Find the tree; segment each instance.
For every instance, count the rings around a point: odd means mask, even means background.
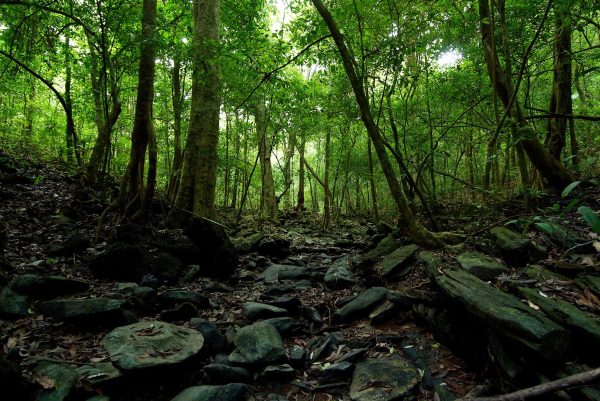
[[[213,218],[215,213],[216,176],[217,172],[217,149],[219,133],[219,116],[221,101],[221,85],[219,52],[220,0],[194,0],[194,40],[192,86],[192,101],[189,128],[185,149],[182,171],[181,182],[175,205],[177,209],[191,212],[202,217]]]

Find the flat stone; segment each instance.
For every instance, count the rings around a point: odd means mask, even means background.
[[[196,291],[181,289],[172,289],[162,292],[158,297],[159,302],[164,306],[174,306],[178,304],[186,303],[190,303],[194,305],[199,308],[210,308],[210,301],[207,297],[200,293]]]
[[[89,298],[87,299],[60,299],[41,302],[36,305],[36,311],[46,317],[50,317],[57,321],[74,320],[93,320],[99,323],[104,323],[123,316],[121,308],[123,301],[109,298]]]
[[[387,255],[391,253],[400,247],[399,241],[390,236],[386,236],[377,244],[375,248],[370,251],[363,256],[359,264],[359,268],[372,266],[374,264],[382,257]]]
[[[73,294],[85,291],[89,289],[89,284],[81,280],[71,279],[61,276],[52,275],[48,276],[43,276],[31,274],[27,274],[16,277],[10,285],[12,290],[18,293],[31,296],[34,299],[45,299],[63,295]]]
[[[276,365],[268,366],[261,370],[258,375],[258,379],[262,381],[273,382],[288,382],[295,378],[296,371],[288,364],[284,364],[280,365]]]
[[[350,389],[350,396],[353,401],[391,401],[404,399],[419,382],[419,375],[413,366],[406,360],[402,358],[396,359],[368,359],[357,364],[354,372]]]
[[[229,358],[232,363],[252,364],[264,364],[277,361],[283,357],[285,353],[284,343],[279,333],[272,325],[258,322],[248,326],[242,327],[237,333],[234,340],[236,348]]]
[[[204,371],[206,375],[208,383],[213,384],[243,383],[252,383],[252,377],[249,371],[241,367],[230,366],[223,364],[214,363],[204,366]]]
[[[263,280],[267,283],[272,283],[283,280],[294,280],[303,278],[307,278],[309,276],[309,272],[308,268],[294,265],[273,264],[269,266],[266,270],[261,273],[258,277]]]
[[[140,247],[124,243],[119,242],[108,245],[104,251],[94,256],[90,261],[88,266],[91,271],[96,277],[116,280],[119,281],[138,281],[143,275],[144,267],[146,263],[146,254]]]
[[[61,401],[67,398],[71,391],[74,387],[79,377],[78,373],[67,365],[63,364],[44,362],[40,362],[34,370],[34,373],[37,378],[48,384],[53,384],[53,388],[44,389],[38,396],[36,401]]]
[[[115,365],[122,370],[133,370],[178,364],[198,354],[202,348],[205,339],[200,333],[191,329],[175,326],[168,323],[157,321],[143,322],[116,328],[105,336],[101,342]]]
[[[464,252],[456,257],[462,268],[469,273],[484,281],[491,281],[501,274],[509,273],[510,269],[492,257],[478,252]]]
[[[80,380],[93,386],[100,386],[105,384],[108,382],[119,379],[124,375],[110,362],[102,362],[91,365],[86,365],[76,368],[75,370],[79,375]]]
[[[274,318],[266,319],[261,321],[261,323],[266,323],[272,325],[279,333],[283,337],[287,336],[294,333],[298,329],[299,325],[295,319],[288,317],[276,317]]]
[[[388,300],[386,300],[372,311],[369,315],[371,325],[378,325],[386,322],[398,314],[398,306],[394,303]]]
[[[256,302],[245,302],[242,307],[242,311],[245,317],[251,321],[255,321],[261,319],[284,316],[288,315],[288,311],[285,309],[277,307],[267,304]]]
[[[368,315],[375,307],[387,297],[388,289],[383,287],[374,287],[365,291],[348,303],[336,311],[334,315],[334,318],[339,321],[345,322]]]
[[[187,302],[175,306],[175,308],[161,311],[160,316],[160,320],[168,322],[173,322],[189,320],[198,316],[198,310],[194,304]]]
[[[507,263],[519,266],[523,266],[537,258],[543,257],[543,251],[539,248],[535,246],[532,242],[521,235],[505,227],[497,226],[490,229],[489,231],[496,245],[499,249],[503,257]]]
[[[354,369],[354,365],[349,362],[338,362],[330,365],[323,370],[321,377],[319,381],[321,384],[345,381],[351,376]]]
[[[294,345],[289,351],[289,360],[291,365],[296,368],[303,368],[305,364],[306,358],[306,354],[305,350],[301,347],[297,345]]]
[[[381,271],[382,276],[387,277],[394,276],[402,274],[401,270],[405,270],[410,260],[412,259],[419,247],[414,244],[409,244],[411,245],[404,246],[395,250],[383,258],[379,266]]]
[[[352,286],[356,284],[356,279],[353,273],[349,269],[349,257],[346,256],[337,260],[330,266],[325,275],[324,280],[328,288],[335,289],[339,289],[346,288]]]
[[[242,401],[246,398],[247,389],[246,385],[239,383],[233,383],[219,386],[206,385],[190,387],[184,390],[170,401]]]

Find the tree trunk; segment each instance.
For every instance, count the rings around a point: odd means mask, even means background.
[[[181,184],[176,201],[176,209],[190,211],[199,216],[210,218],[214,217],[215,209],[216,176],[217,170],[217,150],[219,130],[219,115],[221,100],[221,86],[219,52],[220,0],[194,0],[194,53],[192,83],[192,102],[188,135],[183,163]]]
[[[516,130],[517,138],[530,160],[552,187],[561,190],[573,181],[572,176],[560,162],[542,146],[533,128],[529,127],[520,110],[518,103],[515,98],[514,103],[518,128]],[[485,60],[490,78],[495,91],[504,106],[505,110],[511,108],[511,98],[512,94],[507,83],[505,70],[500,65],[493,41],[493,27],[489,4],[488,0],[478,0],[479,5],[480,31],[483,43]]]
[[[152,118],[153,89],[154,83],[156,45],[155,38],[157,0],[143,0],[141,53],[138,74],[138,84],[133,129],[131,139],[130,159],[121,183],[120,194],[118,201],[122,218],[138,218],[145,212],[144,207],[150,204],[151,199],[147,199],[145,195],[152,195],[154,191],[153,185],[155,180],[149,177],[148,188],[144,188],[144,174],[146,153],[149,141],[154,135],[154,128]]]
[[[323,184],[324,190],[323,217],[322,227],[325,231],[329,228],[331,216],[331,208],[333,204],[332,194],[329,187],[329,171],[330,167],[331,145],[331,128],[327,126],[325,145],[324,168],[324,175]]]
[[[181,105],[182,101],[181,88],[181,77],[180,79],[181,64],[180,59],[176,57],[171,73],[173,120],[174,142],[174,150],[172,171],[168,187],[168,197],[173,200],[175,199],[178,189],[182,163],[183,161],[183,151],[181,145],[181,127],[182,109]]]
[[[371,208],[374,222],[377,224],[379,223],[379,212],[377,202],[377,194],[375,182],[374,177],[374,170],[372,152],[372,142],[369,138],[367,148],[368,152],[369,174],[369,179],[371,196],[371,200],[372,206]],[[397,141],[395,141],[396,151],[398,151]],[[397,138],[397,135],[394,136]]]
[[[261,184],[262,182],[260,202],[261,217],[275,221],[277,218],[277,205],[275,193],[275,189],[271,161],[271,142],[268,137],[267,132],[267,121],[265,101],[262,97],[257,102],[255,106],[255,116],[256,134],[261,170]]]
[[[305,211],[305,149],[306,140],[302,136],[301,142],[299,146],[299,169],[298,188],[296,208],[297,211]]]
[[[555,4],[555,26],[553,50],[553,80],[552,91],[549,110],[550,114],[565,115],[567,114],[572,115],[572,88],[571,84],[572,78],[571,37],[572,24],[570,14],[570,5]],[[546,140],[546,146],[551,154],[556,158],[560,160],[562,151],[566,143],[567,122],[573,127],[573,120],[565,116],[557,116],[548,118],[548,130]],[[575,140],[572,147],[573,157],[577,158],[577,145]]]
[[[413,240],[419,244],[428,247],[440,247],[445,245],[444,241],[429,231],[418,222],[410,209],[405,195],[394,173],[393,168],[388,158],[381,134],[374,121],[361,79],[357,75],[355,69],[355,61],[351,55],[339,30],[329,11],[323,4],[321,0],[311,0],[313,4],[327,25],[339,51],[345,70],[352,87],[356,100],[361,112],[361,118],[372,141],[392,195],[400,214],[405,233]]]

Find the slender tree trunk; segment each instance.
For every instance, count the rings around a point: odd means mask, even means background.
[[[275,221],[277,218],[277,205],[275,193],[275,189],[271,161],[271,142],[268,137],[267,132],[267,122],[266,107],[264,98],[260,98],[255,105],[255,119],[256,135],[261,171],[261,194],[260,201],[261,217]]]
[[[339,51],[345,70],[353,90],[356,100],[361,112],[361,118],[373,143],[374,147],[393,198],[400,213],[405,233],[416,242],[427,247],[440,247],[445,245],[444,241],[423,227],[410,210],[406,197],[395,175],[391,164],[388,158],[381,134],[374,121],[362,83],[355,70],[355,63],[338,28],[329,11],[323,4],[321,0],[312,0],[313,4],[327,25]]]
[[[331,151],[331,128],[327,126],[325,145],[324,168],[324,176],[323,183],[324,191],[323,216],[322,228],[325,230],[329,228],[331,216],[331,208],[333,204],[332,194],[329,187],[329,175]]]
[[[304,137],[302,137],[300,144],[298,148],[299,152],[299,168],[298,189],[296,207],[297,211],[305,211],[305,144],[306,142]]]
[[[181,102],[182,104],[181,85],[181,80],[180,76],[181,68],[181,62],[178,57],[175,59],[171,74],[173,119],[174,149],[172,171],[168,187],[168,195],[170,199],[174,200],[178,191],[181,169],[183,161],[183,152],[181,144],[181,133],[182,111]]]
[[[192,85],[192,102],[189,129],[183,163],[181,183],[176,202],[177,210],[190,211],[202,217],[213,218],[215,214],[215,202],[217,163],[217,150],[219,130],[219,114],[221,102],[221,86],[219,52],[220,0],[194,0],[194,51]]]
[[[368,153],[369,175],[370,190],[372,207],[371,207],[374,223],[378,224],[380,219],[379,216],[379,211],[377,203],[377,194],[375,182],[374,177],[374,169],[372,153],[372,143],[371,139],[368,139],[368,143],[367,147]],[[397,140],[395,144],[397,147]],[[395,137],[397,138],[397,134]]]

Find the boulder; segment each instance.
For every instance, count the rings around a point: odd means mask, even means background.
[[[397,239],[396,239],[391,236],[386,236],[371,250],[362,257],[359,263],[358,268],[370,267],[376,263],[380,258],[389,254],[399,248],[400,244]]]
[[[247,364],[267,364],[281,359],[285,354],[285,350],[283,341],[279,333],[272,325],[258,322],[248,326],[242,327],[237,333],[234,339],[234,343],[236,347],[233,353],[229,356],[229,360],[234,363]]]
[[[110,362],[101,362],[93,365],[84,365],[76,368],[75,370],[79,376],[79,380],[93,386],[102,386],[109,382],[119,379],[124,375]]]
[[[260,322],[265,323],[272,325],[279,333],[283,337],[290,335],[297,331],[300,326],[297,321],[292,318],[288,317],[274,317],[276,318],[265,319]]]
[[[210,220],[193,216],[195,217],[188,219],[183,231],[192,241],[203,257],[199,264],[201,276],[225,279],[231,277],[237,265],[237,255],[233,244],[225,231],[224,227]]]
[[[506,274],[510,273],[510,269],[492,257],[478,252],[464,252],[456,257],[459,263],[464,270],[478,278],[485,281],[492,281],[501,274]]]
[[[402,358],[395,359],[368,359],[357,364],[353,375],[350,390],[350,396],[353,401],[389,401],[405,399],[416,386],[419,381],[419,375],[415,368],[406,360]]]
[[[168,366],[181,363],[198,354],[202,348],[205,339],[200,333],[191,329],[175,326],[168,323],[157,321],[149,321],[116,328],[105,336],[102,340],[102,344],[107,351],[113,363],[122,370],[136,370],[155,367]]]
[[[409,263],[419,248],[416,244],[411,244],[397,249],[384,257],[379,266],[382,277],[393,277],[391,276],[399,277],[408,273],[410,267]]]
[[[213,323],[203,319],[197,318],[192,318],[190,321],[190,328],[194,329],[201,333],[204,338],[204,350],[209,353],[216,353],[224,350],[227,346],[227,341],[225,337],[218,331],[216,326]]]
[[[349,257],[347,256],[334,261],[331,265],[327,271],[324,278],[325,283],[329,289],[339,289],[346,288],[352,286],[356,284],[356,279],[354,275],[349,268]]]
[[[238,383],[232,383],[220,386],[214,386],[206,385],[190,387],[184,390],[170,401],[242,401],[246,398],[247,388],[244,384]]]
[[[326,367],[323,371],[320,380],[321,384],[338,382],[342,381],[346,381],[351,376],[354,369],[354,365],[349,362],[340,362],[338,363],[334,363]]]
[[[245,317],[249,320],[253,321],[275,317],[287,316],[288,312],[286,309],[281,308],[267,304],[256,302],[245,302],[242,307],[242,311]]]
[[[198,316],[198,310],[194,304],[187,302],[178,305],[174,308],[161,311],[160,316],[160,320],[168,322],[173,322],[189,320]]]
[[[174,283],[178,281],[183,274],[185,269],[184,265],[180,260],[168,253],[161,252],[156,254],[149,254],[147,257],[146,262],[148,266],[148,270],[160,280],[169,283]]]
[[[257,379],[264,382],[277,383],[288,382],[295,378],[296,371],[288,364],[284,364],[280,365],[275,365],[267,366],[260,371],[257,376]]]
[[[27,316],[31,313],[30,310],[31,301],[29,297],[15,292],[8,287],[5,287],[0,293],[0,315],[8,317],[23,317]]]
[[[388,291],[385,287],[374,287],[365,291],[336,311],[334,315],[334,319],[341,322],[347,322],[367,315],[381,302],[386,299]]]

